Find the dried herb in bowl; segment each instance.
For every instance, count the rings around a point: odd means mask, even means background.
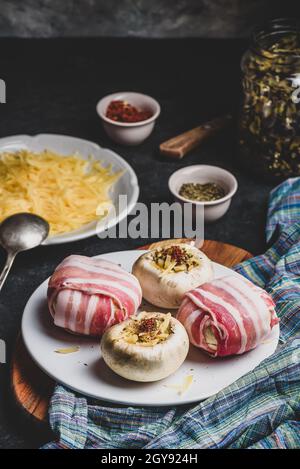
[[[223,198],[226,194],[224,189],[219,185],[215,183],[211,182],[206,183],[202,184],[198,183],[194,183],[188,182],[190,183],[183,183],[179,191],[179,195],[185,198],[194,201],[198,201],[205,202],[214,201]]]

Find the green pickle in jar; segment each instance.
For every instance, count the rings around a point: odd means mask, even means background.
[[[243,97],[239,125],[239,154],[242,164],[248,169],[258,174],[279,179],[291,176],[300,175],[300,31],[299,24],[291,20],[272,20],[267,26],[265,30],[255,33],[252,44],[243,56],[241,64],[243,75]]]

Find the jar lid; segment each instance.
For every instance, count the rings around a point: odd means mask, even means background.
[[[261,27],[257,28],[253,33],[252,45],[252,49],[255,53],[268,59],[276,60],[277,58],[280,64],[282,64],[293,59],[300,59],[300,23],[299,19],[287,18],[278,18],[264,23]]]

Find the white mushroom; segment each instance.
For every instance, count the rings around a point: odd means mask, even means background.
[[[178,244],[171,245],[164,248],[160,248],[148,252],[139,257],[133,266],[132,272],[139,281],[142,288],[143,296],[146,300],[158,307],[170,309],[178,308],[186,292],[199,286],[200,285],[213,279],[213,272],[212,263],[206,255],[195,247],[187,244]]]
[[[171,316],[171,314],[142,312],[137,316],[133,316],[129,319],[112,327],[106,331],[101,340],[101,348],[102,356],[107,365],[116,373],[121,376],[130,380],[142,382],[147,382],[156,381],[164,378],[175,372],[179,368],[186,358],[189,348],[189,339],[186,330],[180,322]]]

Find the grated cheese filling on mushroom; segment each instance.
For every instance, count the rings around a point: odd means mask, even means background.
[[[135,318],[133,318],[129,325],[125,327],[122,333],[122,338],[131,344],[138,344],[144,346],[152,346],[164,341],[172,334],[171,319],[171,315],[170,313],[163,315],[165,316],[154,314],[151,316],[147,313],[142,312]]]
[[[184,247],[178,245],[174,245],[169,247],[163,248],[159,248],[153,252],[152,257],[154,264],[162,270],[166,272],[180,272],[187,271],[187,272],[200,265],[200,260],[190,251]]]

